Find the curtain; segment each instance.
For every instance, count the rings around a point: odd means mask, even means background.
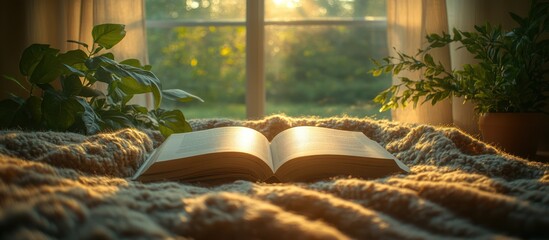
[[[395,50],[409,54],[416,54],[419,49],[425,46],[427,42],[425,36],[429,33],[435,33],[448,32],[448,25],[445,0],[388,0],[387,5],[388,43],[390,55],[396,55]],[[445,100],[433,106],[428,102],[424,104],[418,104],[415,109],[411,103],[405,108],[396,109],[392,111],[392,117],[394,121],[421,123],[441,125],[452,124],[452,108],[450,100]],[[450,55],[449,48],[440,48],[432,52],[433,57],[449,68],[450,66]],[[411,79],[418,79],[421,74],[420,72],[410,72],[402,71],[398,76],[393,78],[394,85],[400,81],[397,77],[407,77]]]
[[[40,0],[26,0],[27,32],[26,46],[35,43],[46,43],[55,48],[59,48],[63,52],[68,50],[77,48],[77,45],[73,43],[67,43],[67,40],[75,40],[91,44],[92,40],[91,32],[94,25],[105,23],[114,23],[125,24],[127,33],[125,38],[117,45],[108,51],[113,53],[118,61],[130,58],[138,59],[144,64],[148,64],[147,48],[144,15],[144,5],[143,0],[52,0],[48,1]],[[146,106],[152,105],[150,97],[145,95],[134,97],[131,102]]]

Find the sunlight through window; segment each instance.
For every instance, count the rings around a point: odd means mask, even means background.
[[[147,36],[150,63],[165,88],[177,88],[184,89],[204,99],[205,103],[191,102],[185,103],[163,102],[165,108],[180,108],[187,118],[200,118],[223,117],[239,119],[246,118],[247,108],[253,110],[255,116],[283,113],[289,116],[327,116],[344,115],[360,117],[371,116],[378,118],[390,118],[389,112],[379,113],[379,105],[373,103],[372,99],[391,84],[390,77],[375,78],[367,72],[374,67],[370,59],[378,59],[387,56],[386,0],[257,0],[264,9],[248,8],[245,0],[146,0]],[[262,16],[261,28],[248,28],[250,19],[245,18],[253,13]],[[246,58],[262,47],[264,52],[255,54],[262,57],[248,65]],[[260,75],[256,76],[247,72],[250,64],[250,69],[261,69]]]
[[[299,6],[301,1],[299,0],[273,0],[273,3],[277,6],[282,6],[288,8],[295,8]]]

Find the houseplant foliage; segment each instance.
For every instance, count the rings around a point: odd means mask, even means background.
[[[453,29],[452,33],[432,34],[426,36],[428,44],[425,48],[419,50],[416,55],[408,55],[398,51],[396,57],[386,57],[380,61],[374,60],[376,67],[371,71],[375,77],[385,72],[398,75],[401,70],[418,71],[422,72],[420,79],[412,79],[401,77],[401,83],[394,85],[378,94],[374,101],[382,104],[381,111],[406,106],[409,101],[416,106],[418,102],[422,103],[429,102],[433,104],[452,96],[462,97],[467,101],[473,101],[477,113],[504,112],[541,112],[548,99],[549,89],[549,83],[546,78],[548,72],[546,68],[549,57],[549,40],[547,36],[549,29],[549,3],[545,1],[532,1],[532,6],[527,17],[523,18],[513,13],[509,13],[519,26],[509,31],[505,31],[500,27],[492,25],[488,23],[482,26],[475,26],[475,31],[470,32]],[[461,44],[463,48],[472,54],[478,63],[473,64],[465,64],[462,69],[448,70],[429,53],[432,49],[445,47],[454,42]]]
[[[79,45],[80,49],[72,50],[62,53],[57,49],[44,44],[33,44],[23,51],[19,66],[23,80],[5,76],[5,79],[12,81],[25,90],[27,96],[12,96],[0,102],[0,128],[19,128],[33,130],[69,131],[90,134],[105,130],[112,130],[129,127],[157,129],[165,136],[178,132],[192,131],[181,110],[166,110],[159,107],[163,99],[185,102],[200,98],[179,89],[162,90],[160,80],[150,71],[151,66],[144,66],[136,59],[129,59],[118,62],[114,60],[114,54],[102,51],[110,49],[119,43],[126,35],[125,26],[120,24],[102,24],[94,27],[92,31],[93,41],[91,45],[81,42],[69,40],[69,42]],[[135,94],[153,93],[154,107],[151,111],[143,106],[128,103]],[[95,85],[100,82],[106,85],[106,91],[98,90]]]

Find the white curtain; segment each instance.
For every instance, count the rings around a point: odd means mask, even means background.
[[[426,43],[425,36],[429,33],[439,33],[443,31],[448,32],[448,26],[445,0],[387,0],[388,43],[390,54],[395,55],[395,50],[409,54],[416,54],[418,49],[422,48]],[[438,103],[434,107],[429,103],[419,105],[414,109],[412,103],[403,109],[397,109],[392,111],[392,118],[396,121],[422,123],[442,125],[451,124],[452,122],[451,102],[449,100]],[[432,52],[433,57],[444,64],[445,66],[450,67],[450,54],[448,48],[442,48]],[[418,79],[421,73],[417,72],[414,73],[410,72],[402,71],[400,75],[392,79],[394,84],[399,81],[398,77],[406,77],[413,79]]]
[[[27,45],[34,43],[47,43],[55,48],[59,48],[63,52],[68,50],[77,48],[77,45],[73,43],[67,43],[67,40],[75,40],[91,44],[92,40],[91,32],[94,25],[105,23],[112,23],[125,24],[127,33],[125,38],[117,45],[110,50],[114,54],[118,61],[130,58],[138,59],[144,64],[148,63],[143,0],[26,0],[28,22],[28,26],[26,26],[28,39],[26,39]],[[146,106],[150,106],[150,98],[146,96],[136,96],[133,100],[134,103],[140,104]]]

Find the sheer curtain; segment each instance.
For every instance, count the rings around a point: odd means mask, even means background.
[[[61,49],[62,52],[79,47],[73,43],[67,43],[67,40],[75,40],[91,44],[92,40],[91,32],[94,25],[105,23],[114,23],[125,24],[127,33],[125,38],[116,46],[108,51],[113,52],[118,61],[130,58],[138,59],[144,64],[148,63],[147,49],[143,0],[53,0],[49,1],[39,0],[26,0],[27,32],[26,46],[32,43],[48,43],[53,47]],[[138,96],[133,98],[133,102],[149,107],[149,97],[143,96]]]
[[[414,54],[426,44],[425,36],[429,33],[439,33],[443,31],[448,32],[448,26],[445,0],[387,0],[388,45],[391,49],[389,50],[391,55],[396,55],[395,50],[410,54]],[[429,103],[419,105],[414,109],[412,103],[403,109],[397,109],[392,111],[392,118],[396,121],[422,123],[442,125],[452,124],[452,111],[451,102],[449,101],[443,101],[434,106]],[[432,52],[433,57],[449,68],[450,66],[450,53],[448,48],[442,48]],[[418,79],[421,73],[417,72],[408,72],[402,71],[398,77],[407,77],[411,79]],[[395,77],[392,83],[396,83],[400,80]]]

